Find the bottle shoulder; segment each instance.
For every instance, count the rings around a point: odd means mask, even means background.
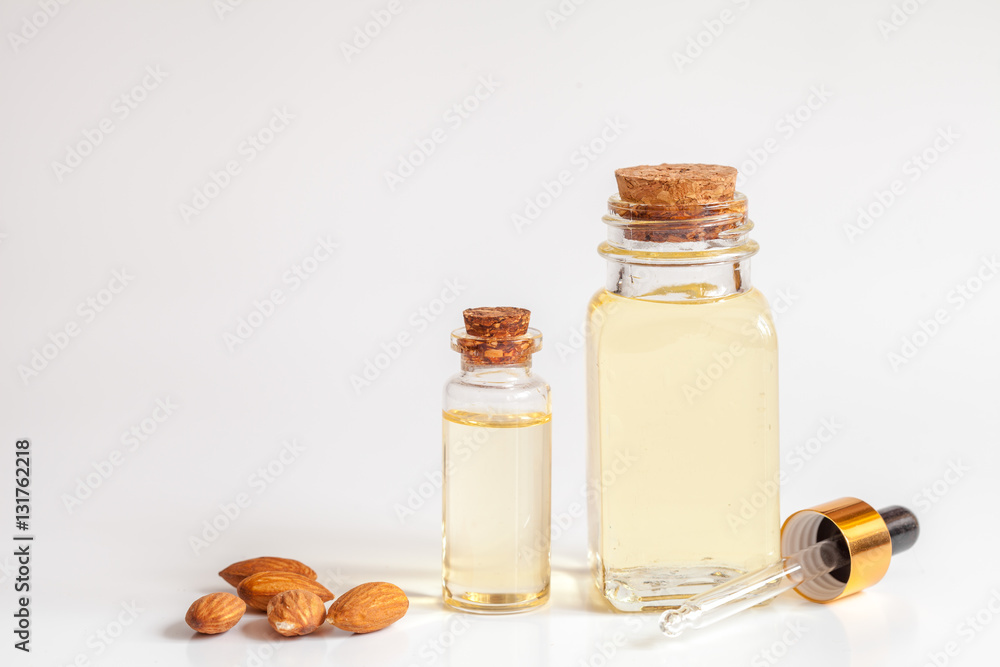
[[[764,294],[754,287],[744,292],[716,299],[665,301],[620,296],[600,289],[591,300],[588,312],[589,330],[596,333],[611,327],[623,331],[637,331],[646,326],[657,326],[670,327],[672,331],[689,330],[693,333],[707,326],[714,326],[756,331],[754,335],[766,339],[776,339],[776,334],[771,309]]]
[[[443,402],[445,411],[466,411],[487,414],[547,413],[551,411],[550,386],[543,378],[534,374],[515,376],[501,372],[469,374],[463,371],[452,376],[445,384],[443,392]]]
[[[710,298],[675,300],[629,297],[614,294],[605,289],[598,290],[589,302],[589,311],[636,310],[645,309],[651,312],[657,312],[652,309],[661,309],[665,312],[673,311],[679,313],[686,309],[699,311],[699,316],[704,316],[710,311],[730,313],[745,313],[750,316],[762,313],[770,316],[771,309],[767,299],[762,292],[753,286],[748,291],[716,298]]]

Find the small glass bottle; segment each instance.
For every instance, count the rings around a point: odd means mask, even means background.
[[[736,169],[711,165],[658,165],[616,170],[620,193],[608,201],[608,240],[598,248],[608,267],[606,287],[595,294],[588,311],[588,489],[591,566],[598,588],[612,605],[621,611],[640,611],[680,605],[686,598],[779,560],[779,484],[777,343],[766,298],[750,284],[749,260],[759,248],[751,239],[746,196],[735,192]]]
[[[451,378],[444,388],[443,433],[443,595],[445,604],[465,611],[484,613],[512,613],[543,605],[549,596],[550,568],[550,542],[551,414],[549,385],[531,372],[531,355],[541,348],[541,332],[528,328],[529,310],[503,307],[464,310],[465,327],[451,333],[452,348],[461,353],[461,372]]]

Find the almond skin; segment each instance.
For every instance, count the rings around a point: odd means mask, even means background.
[[[305,635],[313,632],[323,623],[326,613],[324,601],[317,595],[309,591],[296,589],[280,593],[272,597],[267,606],[267,617],[270,624],[280,635],[291,636]]]
[[[301,575],[312,580],[317,580],[316,572],[301,562],[290,559],[274,557],[259,557],[234,563],[218,573],[229,584],[235,587],[246,577],[259,572],[289,572]]]
[[[237,587],[238,596],[249,606],[266,612],[270,598],[282,592],[299,589],[314,593],[323,601],[329,601],[334,599],[334,595],[318,582],[301,575],[287,572],[260,572],[251,575],[242,580]]]
[[[227,631],[236,625],[245,613],[246,605],[243,600],[234,595],[224,592],[218,592],[201,597],[190,606],[185,617],[187,624],[195,631],[204,634],[217,634]]]
[[[330,608],[327,614],[327,622],[342,630],[358,633],[372,632],[385,628],[404,616],[408,608],[408,599],[403,591],[395,585],[384,582],[373,582],[360,585],[343,594]]]

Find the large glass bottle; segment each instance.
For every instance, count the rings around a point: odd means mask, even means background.
[[[466,327],[452,333],[452,348],[462,353],[461,372],[451,378],[444,389],[443,436],[444,451],[443,524],[443,595],[445,604],[466,611],[484,613],[512,613],[542,605],[549,598],[550,548],[551,409],[548,384],[531,372],[531,355],[541,349],[541,333],[528,327],[530,312],[520,308],[477,308],[464,311]]]
[[[751,285],[749,260],[759,248],[748,236],[753,225],[747,216],[746,196],[710,185],[720,172],[734,185],[736,170],[719,166],[701,174],[696,164],[639,168],[623,184],[622,171],[617,172],[621,195],[610,197],[605,218],[609,239],[598,248],[608,266],[606,286],[591,299],[588,315],[589,515],[591,566],[598,588],[612,605],[625,612],[677,606],[687,597],[779,560],[777,343],[768,303]],[[643,186],[626,201],[624,191],[637,184]],[[693,176],[705,179],[704,185],[683,181]]]

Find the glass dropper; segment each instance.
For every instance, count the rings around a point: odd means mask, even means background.
[[[832,572],[835,579],[839,568],[850,568],[853,558],[871,547],[852,538],[849,542],[838,530],[822,532],[826,526],[814,521],[808,525],[816,528],[803,537],[809,545],[756,572],[748,573],[688,599],[677,608],[665,611],[660,617],[659,628],[667,637],[677,637],[686,630],[701,628],[772,599],[785,591],[805,585]],[[882,555],[886,569],[891,555],[907,550],[914,544],[919,534],[919,524],[914,514],[905,508],[894,505],[877,512],[866,504],[853,498],[847,498],[798,513],[786,521],[786,527],[797,517],[810,516],[828,522],[818,510],[824,510],[826,514],[844,518],[846,523],[857,525],[864,521],[863,533],[866,537],[882,535],[888,543]],[[838,593],[823,600],[836,599]],[[805,518],[799,525],[806,524],[810,518]]]
[[[704,593],[691,597],[679,607],[664,612],[660,619],[660,629],[668,637],[678,637],[684,630],[701,628],[771,599],[786,591],[848,564],[850,559],[843,545],[843,539],[838,536],[817,543],[758,571],[735,578]]]

